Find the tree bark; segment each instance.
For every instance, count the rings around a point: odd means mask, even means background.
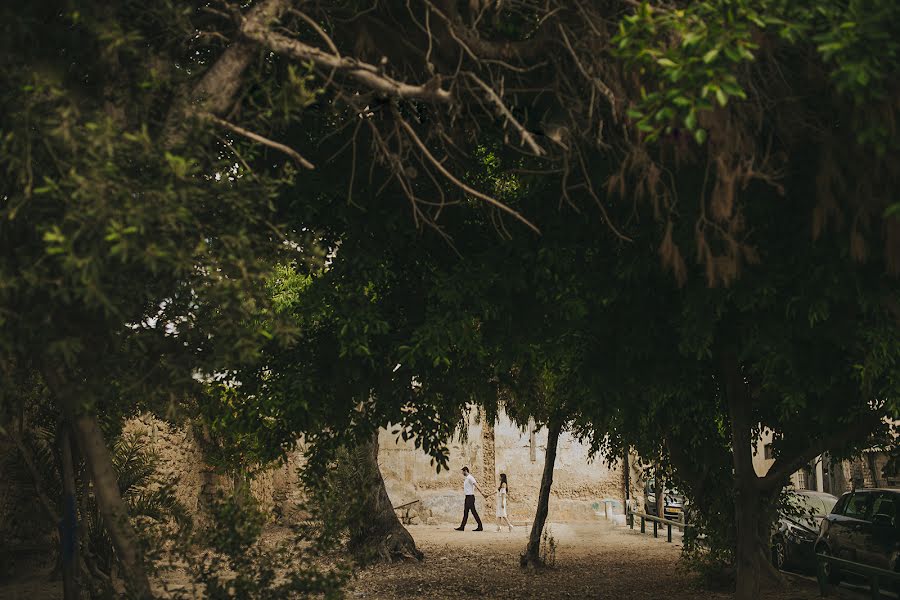
[[[78,600],[80,593],[80,571],[78,526],[77,519],[75,473],[69,424],[65,422],[61,425],[58,442],[60,451],[63,494],[62,519],[60,523],[60,554],[62,565],[64,600]]]
[[[497,489],[496,478],[495,439],[494,423],[485,417],[482,430],[482,436],[483,464],[481,485],[483,490],[488,490]],[[499,497],[492,495],[488,495],[484,504],[486,515],[489,519],[490,513],[495,511],[495,501],[499,501]]]
[[[781,579],[769,560],[768,533],[771,520],[771,505],[775,487],[764,490],[755,472],[752,462],[751,429],[752,425],[752,413],[751,398],[743,378],[736,354],[732,349],[725,349],[720,357],[732,434],[732,453],[734,469],[734,495],[736,538],[735,558],[736,576],[735,600],[755,600],[760,597],[761,577],[765,576],[768,583],[780,583]]]
[[[559,436],[562,428],[562,419],[550,420],[548,431],[548,438],[545,457],[545,462],[542,477],[537,509],[525,553],[520,558],[521,567],[539,567],[544,565],[540,555],[540,543],[543,530],[548,513],[549,497],[552,484],[554,467]]]
[[[364,559],[388,561],[408,559],[422,560],[423,555],[417,548],[413,538],[400,522],[393,508],[385,487],[378,463],[378,433],[376,432],[369,441],[361,445],[354,454],[359,464],[362,481],[360,489],[364,506],[364,521],[351,533],[350,548],[353,553]]]
[[[76,416],[74,423],[80,451],[84,457],[94,485],[93,489],[103,521],[114,547],[117,557],[125,576],[126,586],[133,596],[143,599],[153,598],[142,555],[139,546],[136,533],[130,522],[127,507],[121,496],[112,462],[96,417],[91,414]]]
[[[258,49],[255,43],[244,39],[239,39],[232,42],[205,73],[193,89],[183,95],[173,103],[167,115],[161,138],[165,147],[169,148],[180,142],[183,134],[183,121],[188,114],[205,112],[220,116],[230,108],[243,82],[243,73],[258,56]],[[245,17],[241,28],[264,28],[280,17],[290,4],[290,0],[265,0],[252,8]]]
[[[66,382],[58,372],[52,369],[45,369],[44,374],[47,384],[59,402],[66,418],[72,425],[81,455],[83,456],[93,483],[93,489],[104,525],[108,533],[125,577],[126,587],[132,596],[142,599],[152,599],[149,580],[135,531],[130,522],[127,507],[121,496],[113,464],[96,416],[92,413],[79,411],[79,407],[66,386]]]
[[[665,506],[665,489],[666,483],[658,464],[657,466],[655,480],[655,490],[656,506],[655,508],[657,517],[664,518],[665,514],[664,512]]]

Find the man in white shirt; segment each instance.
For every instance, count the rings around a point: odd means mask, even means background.
[[[455,529],[458,531],[463,531],[467,522],[468,517],[470,510],[478,526],[472,531],[483,531],[483,527],[475,506],[475,498],[474,494],[476,489],[484,497],[484,492],[479,488],[475,479],[470,473],[468,467],[463,467],[462,470],[464,477],[464,486],[465,502],[464,515],[461,526]]]

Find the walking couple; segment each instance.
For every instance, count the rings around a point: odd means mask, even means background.
[[[475,497],[474,495],[476,488],[486,500],[487,496],[480,488],[474,477],[470,473],[468,467],[463,467],[462,471],[464,478],[464,492],[465,496],[464,515],[461,525],[455,530],[463,531],[467,522],[470,511],[471,512],[477,524],[477,528],[472,531],[483,531],[482,522],[475,507]],[[497,527],[496,531],[500,532],[502,520],[505,520],[510,532],[512,531],[512,526],[508,518],[507,511],[508,484],[506,474],[501,474],[498,490],[490,495],[498,495],[496,507]]]

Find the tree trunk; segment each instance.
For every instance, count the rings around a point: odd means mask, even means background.
[[[355,453],[360,468],[361,480],[360,492],[362,496],[364,521],[351,533],[350,550],[363,559],[372,559],[388,561],[402,559],[422,560],[423,555],[417,548],[413,538],[400,522],[393,508],[385,487],[378,463],[378,433],[376,432],[368,442],[360,446]]]
[[[663,518],[665,515],[664,511],[665,507],[665,491],[666,483],[658,464],[657,466],[655,480],[655,490],[656,506],[655,508],[657,517]]]
[[[77,518],[75,474],[69,423],[65,422],[61,425],[58,442],[60,451],[63,495],[62,518],[60,524],[60,554],[61,558],[65,600],[78,600],[80,593],[80,579],[79,542]]]
[[[624,492],[623,499],[624,497],[623,505],[625,510],[626,518],[627,520],[631,509],[630,486],[630,459],[629,455],[630,447],[625,448],[623,460],[623,480]]]
[[[74,424],[80,450],[85,459],[93,484],[93,489],[104,524],[112,542],[126,581],[126,586],[131,594],[142,599],[152,598],[149,581],[135,531],[130,522],[127,507],[121,496],[112,462],[96,417],[92,415],[80,415],[75,418]]]
[[[520,558],[521,567],[539,567],[543,565],[540,553],[540,543],[543,530],[548,513],[549,496],[552,484],[554,467],[559,436],[562,428],[562,420],[550,420],[548,431],[548,438],[545,459],[537,508],[526,551]]]
[[[125,577],[128,592],[136,598],[149,599],[153,597],[136,533],[130,522],[127,507],[121,496],[113,464],[96,416],[91,413],[80,413],[77,403],[68,390],[66,380],[54,369],[45,369],[44,374],[46,382],[61,406],[66,419],[72,424],[80,452],[84,459],[93,483],[93,489],[104,525],[108,533]]]
[[[726,349],[721,355],[721,363],[732,433],[732,451],[734,470],[734,495],[736,538],[735,558],[736,576],[735,600],[757,600],[760,596],[761,577],[765,576],[769,584],[781,583],[781,577],[772,566],[769,554],[768,533],[771,520],[771,506],[772,490],[763,490],[752,463],[751,431],[752,421],[752,410],[751,401],[735,352]]]
[[[482,447],[483,453],[481,484],[483,491],[497,490],[496,477],[495,442],[495,435],[494,424],[486,416],[483,421],[482,436]],[[486,518],[490,518],[490,514],[495,511],[495,502],[499,501],[499,497],[489,494],[485,500],[484,505]]]

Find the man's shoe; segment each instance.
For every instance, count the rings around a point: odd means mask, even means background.
[[[457,531],[464,531],[464,527],[459,527],[454,529]]]
[[[482,531],[484,530],[483,527],[477,527],[477,528],[472,531]]]

